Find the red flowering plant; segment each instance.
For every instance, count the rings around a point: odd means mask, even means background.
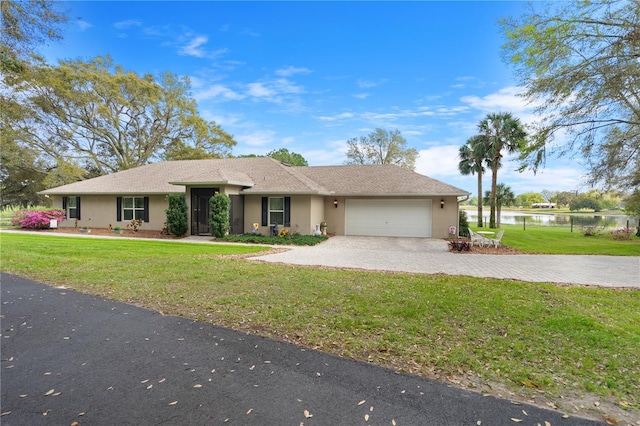
[[[11,221],[12,225],[27,229],[49,229],[50,227],[51,220],[56,220],[60,222],[66,218],[64,211],[56,209],[52,209],[48,210],[28,210],[16,211]]]

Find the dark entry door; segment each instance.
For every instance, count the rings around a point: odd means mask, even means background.
[[[244,195],[230,195],[230,234],[235,235],[244,234]]]
[[[191,188],[191,235],[211,235],[209,208],[209,199],[217,192],[219,192],[219,188]]]

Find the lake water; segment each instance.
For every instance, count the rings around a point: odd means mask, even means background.
[[[633,228],[638,225],[638,219],[622,215],[613,215],[595,214],[591,215],[562,213],[557,214],[548,212],[537,214],[508,211],[501,214],[501,223],[506,224],[515,225],[524,223],[533,225],[554,226],[570,226],[573,220],[573,226],[579,227],[582,226],[602,226],[608,228],[619,228],[626,227],[628,222],[629,226]],[[477,223],[477,210],[466,210],[469,223],[472,224]],[[489,211],[487,206],[487,210],[483,209],[483,216],[485,224],[489,224]]]

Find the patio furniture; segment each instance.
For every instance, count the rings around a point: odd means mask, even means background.
[[[471,245],[477,244],[481,247],[484,247],[485,243],[487,245],[491,244],[491,239],[484,237],[484,236],[469,229],[469,232],[471,241]]]
[[[492,245],[494,245],[494,247],[498,247],[500,244],[500,243],[505,231],[504,230],[500,230],[502,231],[499,231],[496,237],[490,240]]]

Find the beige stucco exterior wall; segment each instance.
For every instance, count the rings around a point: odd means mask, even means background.
[[[335,235],[345,235],[345,197],[325,197],[323,204],[324,210],[324,220],[326,220],[328,224],[327,233]],[[338,200],[338,207],[336,208],[334,204],[334,200]]]
[[[315,225],[320,223],[324,218],[324,197],[308,195],[291,195],[291,221],[290,232],[305,235],[311,235],[315,229]],[[262,208],[262,195],[245,195],[244,226],[245,232],[251,232],[254,223],[259,223],[259,234],[268,235],[270,231],[269,226],[261,226]]]
[[[456,226],[456,233],[458,229],[458,206],[457,197],[437,197],[432,199],[433,210],[432,219],[432,238],[449,238],[449,226]],[[444,199],[444,207],[441,209],[441,200]]]
[[[108,228],[109,224],[126,229],[128,221],[117,221],[116,210],[118,196],[126,197],[131,196],[139,197],[139,195],[81,195],[81,219],[77,221],[77,227],[102,228]],[[149,198],[149,222],[143,223],[141,229],[146,230],[162,230],[166,221],[165,209],[169,206],[165,195],[151,195]],[[52,203],[53,208],[62,209],[62,196],[54,196]],[[60,227],[76,227],[76,219],[68,219],[59,224]]]
[[[458,208],[457,197],[425,197],[432,200],[432,238],[448,238],[449,225],[458,227]],[[325,197],[324,205],[325,219],[328,223],[328,233],[338,235],[345,235],[345,197]],[[352,199],[390,199],[390,197],[376,197],[369,196],[365,197],[348,197]],[[444,208],[440,208],[440,200],[444,198],[445,204]],[[334,200],[338,200],[338,207],[334,207]],[[409,197],[400,197],[403,198],[411,198]]]

